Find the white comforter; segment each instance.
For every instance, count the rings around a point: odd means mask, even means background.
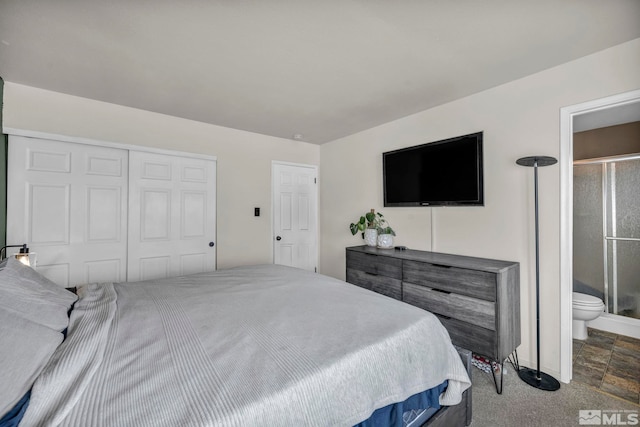
[[[69,335],[34,386],[32,398],[22,425],[125,426],[351,426],[369,417],[373,411],[449,380],[449,388],[440,398],[442,405],[456,404],[471,382],[441,323],[432,314],[332,278],[282,266],[268,265],[230,269],[179,278],[133,283],[88,285],[72,313]]]

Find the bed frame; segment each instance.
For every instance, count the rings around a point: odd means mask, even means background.
[[[461,404],[453,406],[445,406],[438,410],[422,427],[433,427],[468,426],[472,420],[472,386],[463,392]],[[461,358],[470,378],[471,378],[472,360],[472,351],[455,346]]]

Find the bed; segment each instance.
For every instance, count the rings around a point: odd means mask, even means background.
[[[0,318],[2,334],[0,383],[12,385],[0,391],[0,416],[7,425],[40,426],[363,426],[469,425],[470,419],[469,353],[453,347],[446,330],[431,313],[323,275],[278,265],[247,266],[176,278],[129,283],[99,283],[80,286],[74,295],[10,258],[0,263]]]

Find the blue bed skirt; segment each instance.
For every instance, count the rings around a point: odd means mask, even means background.
[[[28,391],[13,408],[0,419],[0,427],[16,427],[20,422],[26,410],[29,403],[30,397],[30,391]]]
[[[380,408],[373,412],[372,416],[353,427],[400,427],[405,425],[407,420],[405,419],[404,414],[414,411],[429,410],[431,415],[440,409],[439,396],[443,393],[447,386],[448,382],[446,381],[441,384],[433,388],[409,397],[407,400]]]
[[[412,412],[427,410],[432,414],[436,412],[440,407],[439,398],[446,388],[448,383],[445,381],[440,385],[410,397],[405,401],[383,407],[376,410],[371,417],[353,427],[398,427],[406,425],[407,419],[407,415]],[[30,396],[30,390],[12,409],[0,419],[0,427],[17,427],[28,405]]]

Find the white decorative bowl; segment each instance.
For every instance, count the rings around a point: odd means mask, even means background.
[[[377,246],[380,248],[389,248],[393,247],[393,235],[391,234],[382,234],[377,236]]]
[[[373,246],[373,247],[377,246],[377,230],[373,228],[366,228],[364,232],[364,237],[365,243],[369,246]]]

